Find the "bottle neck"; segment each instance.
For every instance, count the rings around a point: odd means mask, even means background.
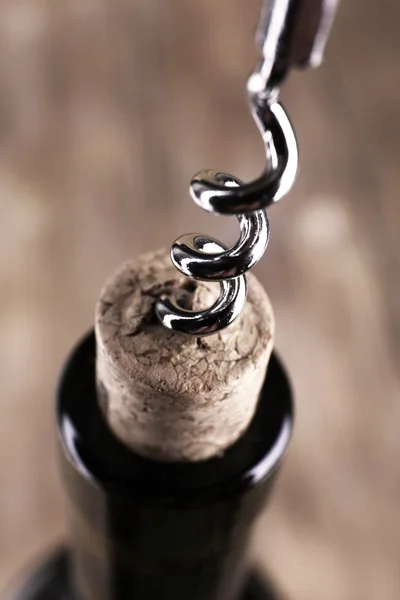
[[[123,446],[108,429],[97,403],[94,367],[95,343],[92,333],[76,349],[69,360],[60,385],[57,405],[58,427],[65,487],[70,500],[69,522],[73,587],[79,600],[172,600],[234,600],[240,592],[242,581],[246,573],[245,549],[253,521],[261,509],[272,485],[277,466],[289,440],[292,423],[291,394],[286,376],[277,359],[272,357],[256,413],[248,430],[222,457],[198,463],[173,464],[150,461],[135,454]]]

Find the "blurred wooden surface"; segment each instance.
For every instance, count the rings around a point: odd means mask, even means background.
[[[246,106],[243,83],[257,56],[251,37],[258,14],[258,2],[93,0],[3,0],[0,7],[0,382],[0,590],[20,568],[62,535],[64,528],[62,494],[56,464],[52,407],[53,391],[63,359],[80,334],[91,326],[94,302],[105,278],[123,259],[170,243],[177,235],[194,229],[232,240],[237,233],[234,221],[208,216],[195,207],[187,194],[189,178],[200,168],[215,167],[246,179],[257,175],[263,165],[262,145]],[[400,593],[400,405],[399,382],[400,346],[400,204],[398,197],[400,186],[400,89],[398,58],[400,51],[400,7],[397,0],[345,0],[340,7],[323,69],[292,76],[283,95],[298,134],[302,169],[293,193],[270,211],[272,236],[269,249],[257,272],[269,292],[277,312],[277,345],[291,372],[297,397],[297,423],[294,439],[271,506],[257,529],[253,552],[293,600],[398,600]]]

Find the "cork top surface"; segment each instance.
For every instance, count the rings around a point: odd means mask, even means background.
[[[220,285],[190,280],[180,274],[171,263],[168,253],[163,250],[127,262],[109,279],[101,293],[96,309],[96,334],[107,349],[109,356],[118,366],[118,370],[145,386],[176,397],[188,394],[206,395],[212,391],[214,396],[234,382],[240,379],[245,371],[254,368],[271,343],[274,332],[272,309],[265,291],[254,276],[248,274],[248,297],[245,310],[229,328],[205,338],[199,338],[173,333],[158,323],[154,311],[154,303],[161,294],[186,290],[183,300],[187,308],[201,309],[211,305],[218,295]]]

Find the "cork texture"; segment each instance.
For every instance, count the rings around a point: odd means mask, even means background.
[[[271,305],[264,289],[253,275],[248,274],[248,300],[243,312],[230,327],[209,337],[199,338],[172,333],[157,322],[154,310],[155,301],[163,293],[179,293],[181,302],[188,308],[201,309],[211,305],[219,294],[219,285],[190,280],[180,274],[172,265],[167,251],[163,250],[125,263],[109,280],[102,291],[96,307],[95,324],[97,347],[97,384],[100,404],[109,425],[117,437],[134,451],[149,458],[166,461],[197,461],[219,455],[245,431],[254,413],[273,345],[274,323]]]

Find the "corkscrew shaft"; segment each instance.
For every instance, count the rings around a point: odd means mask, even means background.
[[[256,41],[262,52],[262,61],[257,71],[261,76],[260,88],[267,89],[281,84],[284,78],[292,68],[301,67],[316,67],[321,64],[325,47],[338,2],[338,0],[265,0],[262,4],[261,15],[256,34]]]
[[[256,39],[261,48],[262,58],[247,83],[251,112],[264,142],[266,157],[266,167],[260,176],[251,182],[244,183],[234,176],[210,170],[201,171],[192,178],[190,188],[191,197],[203,210],[220,215],[235,215],[238,219],[241,233],[238,241],[230,250],[213,238],[200,234],[187,234],[177,239],[171,247],[171,260],[180,272],[190,278],[206,281],[218,281],[220,285],[220,294],[213,306],[201,311],[191,311],[180,307],[175,298],[165,297],[159,299],[155,308],[157,316],[163,325],[177,332],[198,336],[210,335],[228,326],[243,310],[246,300],[246,288],[245,273],[264,255],[269,239],[269,227],[266,209],[276,202],[290,190],[295,180],[298,164],[297,143],[293,129],[284,109],[278,100],[280,85],[292,67],[305,66],[317,66],[321,61],[337,0],[264,0]]]

